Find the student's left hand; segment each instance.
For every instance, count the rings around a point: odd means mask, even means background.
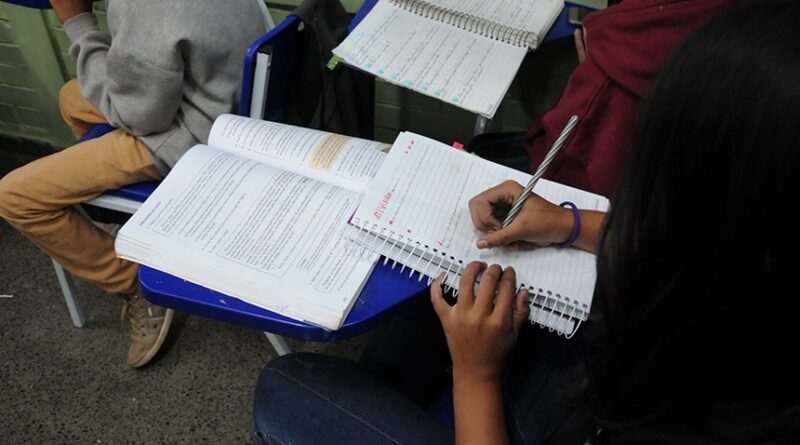
[[[509,267],[503,271],[497,264],[487,268],[485,263],[472,262],[465,269],[461,279],[457,304],[450,306],[443,297],[441,277],[434,282],[431,288],[431,298],[434,308],[442,323],[452,359],[454,380],[460,379],[475,383],[499,381],[507,354],[511,351],[520,329],[528,316],[527,291],[523,290],[517,293],[515,271]],[[474,290],[475,282],[480,271],[484,271],[477,293]]]
[[[50,0],[51,5],[58,19],[62,24],[71,18],[81,13],[92,11],[92,0]]]

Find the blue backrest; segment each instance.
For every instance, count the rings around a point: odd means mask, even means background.
[[[50,9],[51,7],[49,0],[4,0],[5,2],[22,6],[39,9]]]
[[[253,87],[255,81],[256,61],[259,50],[268,49],[271,55],[269,78],[267,85],[265,108],[262,116],[251,116],[257,118],[279,122],[283,121],[283,115],[290,81],[297,53],[298,33],[298,28],[301,22],[297,16],[290,15],[273,29],[251,44],[245,56],[241,96],[239,110],[239,114],[243,116],[250,116]]]

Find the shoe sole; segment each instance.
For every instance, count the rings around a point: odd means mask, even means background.
[[[174,315],[174,310],[167,308],[164,318],[164,322],[159,332],[159,334],[153,346],[144,357],[143,359],[134,365],[129,366],[133,368],[138,368],[143,366],[150,362],[160,349],[166,337]]]

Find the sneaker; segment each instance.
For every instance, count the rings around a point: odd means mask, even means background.
[[[155,356],[165,339],[174,315],[174,310],[154,305],[138,295],[133,295],[125,303],[123,310],[123,318],[127,314],[131,337],[131,344],[128,352],[127,363],[130,367],[137,368],[145,365]]]

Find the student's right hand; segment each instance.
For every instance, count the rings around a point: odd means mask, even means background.
[[[470,214],[475,227],[485,233],[477,243],[478,248],[489,248],[503,246],[513,246],[515,242],[525,241],[541,247],[564,242],[570,237],[573,226],[573,215],[570,209],[560,207],[534,194],[529,197],[518,214],[508,227],[502,229],[502,222],[516,199],[525,188],[517,182],[509,180],[487,190],[472,198],[469,202]]]
[[[92,0],[50,0],[50,3],[59,21],[63,24],[68,20],[78,14],[92,11]]]

